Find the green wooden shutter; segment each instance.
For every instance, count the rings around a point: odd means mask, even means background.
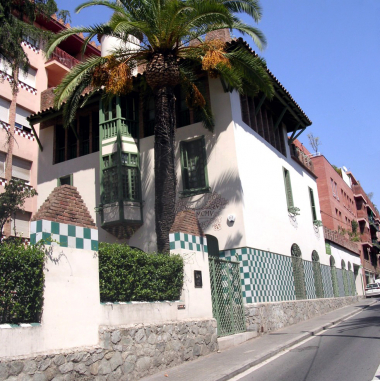
[[[311,204],[312,214],[313,222],[317,220],[316,210],[314,198],[313,191],[313,189],[309,187],[310,202]]]
[[[294,206],[291,184],[290,175],[289,171],[287,169],[283,168],[284,176],[285,188],[286,192],[286,196],[288,209]]]

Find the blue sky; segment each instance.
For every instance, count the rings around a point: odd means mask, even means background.
[[[263,17],[258,26],[264,33],[268,41],[267,49],[260,54],[266,59],[269,68],[291,94],[313,123],[300,137],[301,142],[310,150],[307,133],[313,132],[314,136],[319,136],[322,143],[319,150],[332,164],[346,167],[353,172],[365,191],[374,193],[373,202],[380,208],[380,171],[378,170],[380,134],[379,129],[380,49],[380,0],[262,0]],[[74,8],[83,1],[71,0],[57,0],[58,8],[71,10],[73,26],[86,25],[106,21],[109,16],[104,7],[95,7],[84,10],[78,15],[74,13]],[[253,49],[254,43],[247,39]]]

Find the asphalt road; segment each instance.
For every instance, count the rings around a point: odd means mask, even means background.
[[[248,374],[244,376],[239,376],[233,379],[242,381],[372,381],[380,362],[380,303],[378,302],[362,312],[335,326],[330,328],[301,345],[292,349],[288,352]]]

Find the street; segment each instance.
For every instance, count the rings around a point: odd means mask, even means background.
[[[318,335],[298,346],[294,347],[275,359],[235,377],[231,380],[238,381],[325,381],[339,380],[350,381],[366,381],[372,380],[380,363],[380,303],[376,303],[365,310],[335,326],[323,331]]]

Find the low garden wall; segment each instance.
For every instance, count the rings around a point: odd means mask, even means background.
[[[248,331],[254,331],[260,334],[278,330],[285,327],[322,315],[337,309],[354,303],[360,300],[361,296],[348,296],[346,297],[316,299],[292,301],[287,301],[267,303],[254,303],[245,305],[245,312],[246,326]]]
[[[101,326],[99,330],[99,345],[91,347],[84,347],[73,350],[40,353],[29,356],[0,359],[0,381],[7,380],[18,380],[55,381],[79,379],[86,380],[105,380],[110,381],[135,380],[163,369],[169,368],[218,350],[216,327],[216,321],[212,319],[190,319],[182,322],[168,322],[164,324],[137,325],[130,327],[123,326],[113,327]]]

